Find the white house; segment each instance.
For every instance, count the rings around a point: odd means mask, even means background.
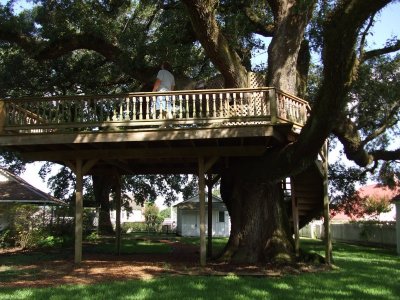
[[[141,207],[143,206],[137,204],[132,200],[130,206],[132,210],[130,211],[125,210],[122,206],[121,211],[121,224],[128,222],[131,223],[142,222],[146,221],[143,212],[144,207]],[[113,225],[115,225],[116,221],[116,211],[111,209],[110,214],[110,218]]]
[[[200,208],[199,197],[198,195],[173,206],[173,217],[176,212],[176,231],[178,235],[185,236],[200,236],[199,206]],[[213,236],[222,237],[228,237],[230,233],[231,224],[229,215],[225,205],[220,198],[213,196],[212,201],[213,208],[212,213],[212,228]],[[206,198],[206,233],[208,226],[208,218],[207,214],[208,208],[208,202]]]

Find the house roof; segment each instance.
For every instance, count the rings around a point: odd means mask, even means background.
[[[368,197],[372,197],[376,198],[387,199],[388,203],[393,201],[398,197],[400,196],[400,188],[397,187],[393,189],[388,188],[390,187],[383,186],[379,184],[373,184],[371,185],[367,185],[362,187],[358,190],[360,198]]]
[[[7,170],[0,168],[0,204],[5,203],[13,203],[36,204],[59,205],[66,205],[65,202],[39,190],[28,183],[26,181]]]
[[[176,207],[180,209],[195,209],[199,208],[200,203],[199,202],[199,194],[195,196],[190,198],[182,202],[175,204],[174,207]],[[213,195],[212,198],[213,208],[222,210],[226,210],[226,207],[221,198],[218,197]],[[208,198],[206,195],[205,199],[206,207],[208,203]]]
[[[385,186],[378,184],[373,184],[360,187],[357,191],[358,195],[362,198],[371,197],[386,200],[389,204],[399,200],[396,199],[400,199],[400,188],[391,189]],[[332,222],[346,222],[354,220],[359,220],[365,219],[368,215],[360,218],[355,216],[351,217],[347,215],[343,212],[337,212],[331,219]],[[380,216],[384,218],[392,219],[391,213],[382,213]]]

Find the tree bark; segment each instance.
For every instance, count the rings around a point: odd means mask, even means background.
[[[98,230],[99,234],[104,235],[109,235],[114,234],[114,232],[111,221],[110,216],[110,206],[109,195],[111,191],[112,183],[109,176],[97,175],[92,175],[93,182],[93,186],[95,198],[96,202],[100,204],[99,221],[98,226]]]
[[[221,181],[221,195],[223,200],[226,205],[231,218],[231,234],[227,245],[220,259],[237,263],[284,262],[291,262],[295,259],[294,250],[294,243],[289,225],[289,221],[285,205],[280,181],[267,179],[263,176],[249,176],[249,167],[254,168],[259,164],[259,159],[247,159],[226,170],[223,174]]]
[[[216,9],[218,0],[183,0],[184,4],[185,4],[195,32],[205,51],[213,63],[223,76],[225,81],[225,87],[247,87],[247,72],[235,50],[231,47],[220,29],[216,19]]]
[[[275,27],[274,35],[268,49],[268,62],[267,85],[284,90],[285,91],[297,95],[299,89],[297,80],[298,72],[297,68],[299,51],[304,37],[304,31],[311,17],[316,0],[307,1],[283,0],[285,1],[271,0],[270,3],[274,15]]]

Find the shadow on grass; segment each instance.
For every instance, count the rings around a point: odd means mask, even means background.
[[[229,276],[225,277],[178,277],[174,276],[160,277],[150,280],[130,280],[119,282],[113,282],[105,284],[64,286],[52,288],[26,289],[17,290],[9,289],[0,289],[0,299],[383,299],[397,299],[399,288],[396,279],[379,285],[373,282],[357,283],[357,276],[343,274],[343,270],[328,273],[308,274],[297,276],[288,276],[281,278],[262,278]]]
[[[400,286],[397,281],[400,276],[400,258],[386,250],[342,244],[334,244],[334,251],[335,263],[339,268],[330,272],[310,273],[299,275],[290,275],[276,278],[266,277],[208,276],[172,276],[156,277],[150,280],[127,280],[89,285],[66,285],[48,288],[24,288],[20,289],[0,288],[0,299],[143,299],[359,299],[398,300],[400,293]],[[311,240],[302,240],[302,248],[323,254],[324,246],[321,241]],[[5,269],[4,272],[8,272],[12,276],[12,269]]]

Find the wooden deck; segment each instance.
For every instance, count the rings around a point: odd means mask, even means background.
[[[88,160],[97,159],[93,172],[99,172],[109,166],[117,167],[122,174],[171,173],[197,173],[197,157],[214,157],[219,158],[213,167],[215,172],[222,167],[230,157],[261,155],[269,147],[286,142],[294,138],[299,129],[305,124],[309,111],[309,107],[306,101],[273,88],[260,88],[178,91],[163,93],[134,93],[114,95],[77,96],[6,99],[0,101],[0,146],[20,153],[24,159],[53,161],[64,164],[77,159]],[[166,97],[166,109],[156,110],[157,97]]]
[[[260,88],[178,91],[166,93],[134,93],[115,95],[79,96],[8,99],[0,100],[0,147],[17,152],[25,159],[51,161],[69,166],[76,176],[75,219],[75,262],[80,263],[82,259],[83,181],[83,176],[89,174],[137,174],[186,173],[197,174],[199,179],[200,219],[200,264],[204,266],[206,261],[205,218],[205,173],[219,174],[223,168],[229,167],[230,159],[238,157],[260,156],[270,147],[282,145],[294,140],[307,119],[310,110],[306,101],[273,88]],[[292,194],[293,226],[298,246],[299,219],[304,209],[315,203],[321,202],[321,185],[325,177],[312,169],[307,176],[312,178],[311,193],[305,183],[293,178]],[[116,239],[119,250],[121,230],[119,215],[121,204],[120,186],[115,199],[117,204]],[[157,97],[164,97],[167,103],[165,109],[157,111]],[[320,188],[314,190],[315,181]]]

